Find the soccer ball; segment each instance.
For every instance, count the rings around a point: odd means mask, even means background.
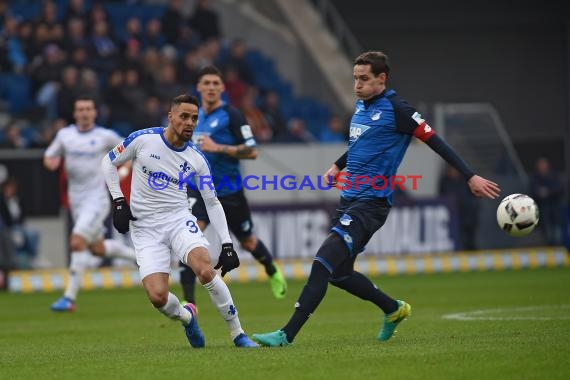
[[[497,220],[499,227],[510,235],[518,237],[527,235],[532,232],[538,223],[539,219],[539,210],[534,200],[530,197],[524,194],[511,194],[503,199],[500,203],[497,209]]]

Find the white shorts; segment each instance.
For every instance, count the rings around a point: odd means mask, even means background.
[[[103,198],[105,199],[99,199],[85,200],[78,206],[72,208],[72,216],[74,223],[72,233],[82,236],[86,240],[89,245],[103,238],[105,230],[104,222],[108,215],[110,210],[110,200]]]
[[[196,218],[186,210],[184,212],[176,215],[166,221],[150,226],[136,226],[135,223],[131,223],[131,236],[135,250],[137,262],[141,279],[153,273],[166,273],[170,274],[171,268],[171,254],[183,262],[185,255],[195,248],[200,247],[208,248],[209,244],[203,233],[199,228]]]

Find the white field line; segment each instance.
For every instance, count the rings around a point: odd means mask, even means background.
[[[498,321],[531,320],[566,320],[570,319],[570,315],[559,315],[549,316],[549,311],[556,311],[570,309],[570,305],[565,304],[561,305],[549,305],[535,306],[519,307],[505,308],[483,309],[466,312],[447,314],[442,316],[443,319],[467,321],[481,320],[485,320],[489,321],[494,320]],[[501,316],[493,315],[502,313],[508,313],[511,315]],[[528,315],[519,315],[522,313],[528,313]]]

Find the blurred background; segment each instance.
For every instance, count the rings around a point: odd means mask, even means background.
[[[397,194],[395,205],[386,225],[369,243],[365,255],[424,255],[442,252],[570,245],[569,217],[570,117],[570,5],[553,2],[512,2],[483,0],[469,5],[448,0],[392,2],[355,0],[155,0],[123,1],[70,0],[46,1],[0,0],[0,232],[0,268],[63,268],[67,265],[69,224],[64,173],[50,173],[41,166],[43,152],[59,129],[72,122],[73,98],[82,93],[97,98],[100,124],[125,136],[138,129],[164,125],[170,98],[185,92],[195,94],[196,73],[204,65],[215,63],[223,70],[227,89],[225,99],[245,114],[259,144],[259,159],[242,163],[244,174],[317,178],[346,150],[348,127],[355,100],[352,90],[352,60],[364,50],[382,50],[391,57],[392,70],[388,85],[419,110],[430,125],[452,145],[478,173],[499,183],[505,195],[524,192],[535,198],[541,210],[541,221],[536,231],[526,238],[511,238],[498,229],[494,213],[499,202],[471,198],[464,180],[422,142],[412,142],[399,175],[421,175],[417,187]],[[248,191],[257,232],[279,259],[311,258],[328,232],[328,224],[339,197],[339,191],[282,190]]]

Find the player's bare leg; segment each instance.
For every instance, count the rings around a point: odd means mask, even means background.
[[[134,249],[128,246],[117,240],[113,239],[101,239],[94,243],[89,247],[91,251],[94,255],[99,256],[110,258],[120,258],[127,259],[131,261],[136,262],[136,257]]]
[[[205,347],[205,339],[199,327],[195,316],[195,312],[189,304],[184,307],[180,305],[180,301],[174,294],[169,291],[168,281],[169,277],[169,273],[153,273],[141,279],[148,298],[155,308],[164,315],[171,319],[180,321],[184,328],[189,341],[192,347],[197,348]]]

